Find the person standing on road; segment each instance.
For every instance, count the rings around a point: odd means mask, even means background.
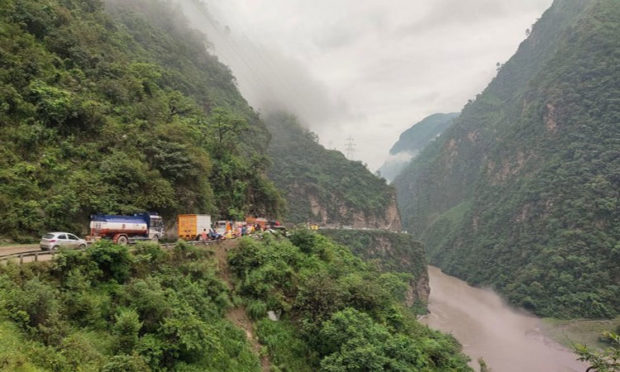
[[[207,241],[207,233],[206,229],[203,229],[202,233],[201,231],[201,241]]]

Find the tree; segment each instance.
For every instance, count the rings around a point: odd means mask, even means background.
[[[578,360],[587,362],[590,366],[586,371],[589,372],[615,372],[620,371],[620,336],[614,332],[606,332],[602,335],[609,340],[610,346],[599,352],[591,349],[584,345],[578,344],[574,346],[574,350],[579,356]]]

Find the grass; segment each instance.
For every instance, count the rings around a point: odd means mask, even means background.
[[[28,357],[24,356],[23,349],[24,341],[21,333],[14,324],[0,319],[0,371],[27,372],[36,372],[41,370],[33,365],[28,361]]]
[[[543,318],[543,324],[544,332],[549,336],[558,342],[570,348],[575,343],[584,344],[590,347],[602,349],[609,345],[599,341],[599,336],[606,331],[614,331],[620,327],[620,315],[613,319],[603,320],[577,319],[578,320],[563,320],[551,318]]]

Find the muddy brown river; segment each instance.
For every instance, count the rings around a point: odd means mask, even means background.
[[[576,360],[576,355],[561,345],[542,334],[541,319],[510,307],[495,293],[491,290],[475,288],[461,280],[443,273],[437,267],[428,266],[431,291],[429,301],[430,314],[421,320],[432,328],[451,333],[463,346],[463,351],[472,358],[471,366],[478,370],[478,358],[482,357],[493,372],[584,372],[588,366]]]

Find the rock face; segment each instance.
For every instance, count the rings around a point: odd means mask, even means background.
[[[385,180],[374,175],[361,162],[348,160],[338,151],[326,149],[317,142],[316,135],[301,127],[293,116],[285,114],[272,114],[263,118],[272,136],[268,151],[273,163],[268,175],[283,192],[287,202],[288,212],[285,217],[286,221],[296,223],[317,223],[323,226],[383,229],[399,231],[401,226],[394,188],[386,184]]]
[[[613,317],[620,313],[618,286],[620,254],[617,243],[620,239],[619,177],[620,163],[620,105],[617,99],[620,94],[620,37],[620,9],[617,0],[556,0],[535,25],[514,56],[500,68],[496,77],[483,92],[467,104],[452,126],[426,147],[393,182],[397,190],[404,228],[420,237],[426,245],[430,261],[446,272],[478,285],[491,286],[505,295],[512,303],[544,316],[563,317]]]
[[[358,209],[349,207],[334,197],[331,203],[322,204],[315,194],[307,193],[297,192],[295,198],[307,198],[311,213],[307,222],[317,223],[325,227],[350,227],[356,229],[365,228],[395,231],[401,231],[402,227],[395,194],[393,196],[391,200],[379,214],[367,213]]]
[[[405,303],[408,307],[412,307],[419,303],[427,304],[430,292],[430,287],[428,274],[426,273],[415,280],[411,280],[409,284],[409,288],[405,294]]]
[[[329,237],[338,243],[349,247],[353,253],[368,261],[374,262],[382,270],[410,274],[409,286],[404,294],[403,300],[407,306],[416,308],[420,313],[425,312],[430,290],[426,259],[423,244],[415,240],[408,234],[384,231],[320,229],[321,234]]]

